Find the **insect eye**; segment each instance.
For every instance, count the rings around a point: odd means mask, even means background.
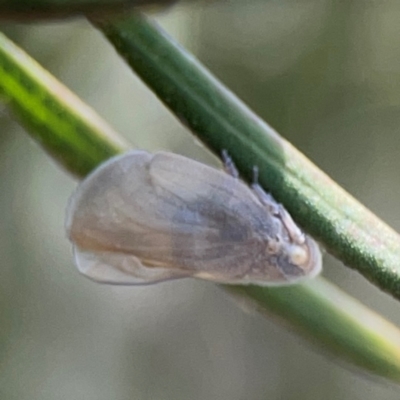
[[[294,246],[289,247],[288,253],[289,257],[291,263],[297,265],[305,265],[308,259],[308,254],[306,250],[302,247],[297,245],[292,245]]]

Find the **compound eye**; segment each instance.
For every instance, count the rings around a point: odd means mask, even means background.
[[[307,263],[308,259],[308,253],[306,249],[300,246],[294,245],[289,247],[288,252],[289,259],[292,264],[297,265],[303,265]]]

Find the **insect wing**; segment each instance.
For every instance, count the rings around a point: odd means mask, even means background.
[[[131,284],[149,283],[182,277],[195,276],[222,282],[231,282],[246,271],[254,253],[253,227],[249,221],[249,214],[256,212],[246,196],[250,196],[256,202],[255,198],[246,185],[224,173],[183,157],[167,153],[152,154],[134,151],[115,158],[107,162],[87,178],[80,186],[71,200],[67,216],[67,228],[74,247],[76,261],[81,272],[95,280],[108,283]]]

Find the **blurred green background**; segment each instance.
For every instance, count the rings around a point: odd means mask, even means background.
[[[76,182],[62,170],[29,138],[3,105],[0,109],[0,204],[2,217],[0,227],[0,399],[41,400],[76,398],[88,400],[163,399],[213,399],[226,400],[253,399],[399,399],[398,387],[364,376],[319,353],[309,344],[263,316],[245,312],[213,284],[190,280],[175,281],[153,286],[124,288],[98,285],[80,276],[73,265],[70,246],[64,231],[64,209]],[[398,133],[400,125],[400,4],[393,2],[376,2],[328,0],[286,1],[229,1],[175,6],[155,16],[165,29],[187,47],[226,84],[282,134],[350,192],[396,229],[400,230],[400,137]],[[84,20],[26,25],[2,23],[2,30],[94,108],[137,147],[150,150],[167,149],[206,162],[215,162],[142,83],[126,67],[100,33]],[[354,296],[396,323],[400,324],[399,304],[326,254],[324,274]]]

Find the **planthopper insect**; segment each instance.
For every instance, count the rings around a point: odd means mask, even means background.
[[[290,284],[317,275],[321,269],[321,253],[315,241],[300,230],[286,210],[258,185],[257,181],[250,187],[240,180],[234,165],[228,155],[224,152],[225,172],[172,153],[160,152],[153,154],[143,151],[132,151],[108,160],[93,172],[81,183],[69,202],[66,224],[68,235],[73,244],[75,260],[80,272],[98,282],[124,285],[147,284],[173,279],[189,277],[200,278],[220,283],[237,284],[278,285]]]

